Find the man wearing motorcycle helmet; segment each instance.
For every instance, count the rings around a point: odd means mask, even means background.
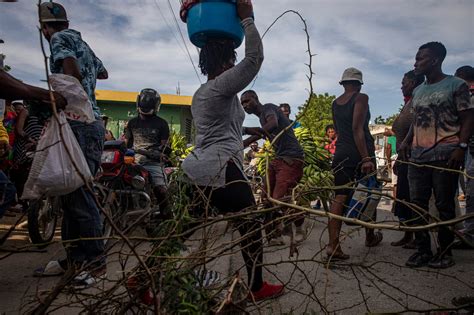
[[[167,198],[166,177],[163,166],[167,159],[170,149],[168,145],[170,130],[169,132],[168,122],[156,115],[159,111],[161,103],[161,96],[155,89],[146,88],[141,91],[137,98],[137,106],[138,116],[129,121],[125,129],[125,135],[127,147],[135,150],[136,156],[136,161],[150,172],[154,188],[154,193],[161,208],[166,210],[168,205]]]

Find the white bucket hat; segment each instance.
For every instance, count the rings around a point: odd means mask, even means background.
[[[345,70],[344,71],[342,77],[339,83],[341,84],[346,81],[357,81],[363,84],[363,80],[362,78],[363,76],[361,71],[355,68],[352,67]]]

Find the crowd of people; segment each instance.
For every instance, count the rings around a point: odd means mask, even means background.
[[[287,104],[262,103],[254,90],[247,90],[238,96],[256,76],[264,60],[263,43],[253,20],[253,10],[250,1],[237,1],[237,9],[245,34],[245,56],[237,65],[234,42],[224,39],[209,40],[200,51],[199,64],[202,73],[208,79],[194,94],[191,107],[196,133],[194,151],[182,163],[183,172],[220,213],[239,212],[256,206],[256,199],[244,173],[244,162],[250,163],[258,151],[258,139],[274,140],[275,157],[270,163],[267,174],[269,185],[262,188],[265,204],[271,205],[273,200],[286,200],[303,175],[304,152],[292,129],[302,126],[299,122],[290,120],[291,107]],[[403,226],[425,225],[430,222],[429,201],[433,194],[441,222],[455,218],[455,202],[461,170],[466,166],[468,177],[466,181],[466,213],[474,213],[473,188],[474,166],[471,161],[474,153],[473,127],[474,119],[474,69],[469,66],[460,67],[453,76],[442,73],[442,64],[446,54],[446,48],[440,42],[430,42],[421,46],[416,54],[414,68],[403,76],[401,88],[405,103],[391,129],[390,153],[387,159],[398,156],[393,164],[396,181],[394,212]],[[370,115],[369,96],[361,92],[364,82],[361,70],[351,67],[345,70],[339,83],[344,90],[332,103],[333,124],[326,127],[327,143],[325,147],[332,157],[335,190],[329,213],[340,216],[344,214],[353,191],[353,184],[362,178],[375,175],[377,169],[374,140],[369,130]],[[78,32],[69,28],[66,10],[59,3],[47,2],[40,6],[41,30],[51,49],[50,72],[73,76],[81,83],[89,98],[96,119],[92,124],[68,120],[93,175],[99,168],[104,139],[113,140],[113,135],[107,131],[95,98],[96,79],[108,79],[107,70]],[[0,98],[7,99],[5,115],[0,131],[0,153],[2,157],[0,218],[15,202],[15,195],[21,196],[31,160],[42,129],[51,113],[51,97],[49,91],[25,84],[0,69]],[[36,275],[61,275],[71,268],[83,270],[73,279],[73,285],[79,288],[88,287],[105,277],[106,270],[100,213],[92,194],[87,188],[82,187],[60,199],[63,209],[62,238],[65,242],[66,258],[52,260],[45,266],[35,271]],[[168,122],[157,116],[161,97],[154,89],[143,89],[137,99],[138,116],[127,123],[124,136],[127,146],[135,150],[138,162],[151,173],[158,202],[167,207],[167,184],[163,169],[169,138]],[[403,238],[391,244],[417,251],[407,259],[406,265],[412,267],[448,268],[455,263],[452,253],[455,238],[452,226],[439,226],[436,252],[433,256],[430,230],[405,232]],[[256,301],[283,294],[283,285],[265,283],[262,270],[264,240],[260,222],[251,220],[240,223],[238,228],[243,237],[240,245],[246,268],[251,295]],[[305,240],[304,215],[297,216],[289,222],[280,219],[288,210],[272,211],[265,219],[265,238],[282,245],[286,225],[294,223],[298,242]],[[332,216],[328,222],[327,259],[346,260],[350,258],[342,249],[340,235],[342,221]],[[382,233],[366,227],[365,246],[378,246],[384,238]],[[474,241],[474,219],[469,219],[457,234],[467,241]],[[245,113],[259,117],[260,127],[243,127]],[[67,99],[54,91],[56,109],[64,109],[67,105]],[[250,149],[244,156],[243,151],[249,145]]]

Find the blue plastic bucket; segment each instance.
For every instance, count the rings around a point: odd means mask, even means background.
[[[202,48],[209,38],[227,38],[233,40],[236,48],[240,46],[244,38],[244,34],[240,19],[237,14],[235,1],[229,0],[202,0],[201,2],[195,5],[189,10],[187,18],[187,24],[188,34],[191,41],[197,47]]]

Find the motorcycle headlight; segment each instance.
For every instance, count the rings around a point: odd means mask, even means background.
[[[132,178],[131,184],[134,188],[139,190],[143,190],[145,186],[145,180],[142,176],[138,175],[137,175]]]

